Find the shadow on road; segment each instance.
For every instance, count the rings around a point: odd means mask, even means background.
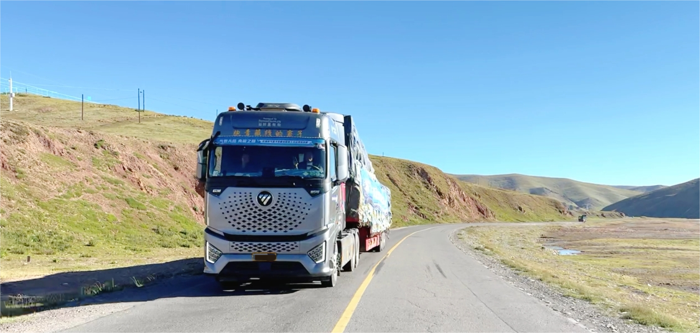
[[[162,263],[101,270],[59,273],[29,280],[8,282],[0,284],[0,292],[2,303],[2,316],[24,314],[59,307],[97,304],[150,301],[162,298],[187,297],[220,297],[274,295],[290,294],[303,289],[321,288],[320,284],[308,283],[286,284],[255,281],[232,290],[226,290],[212,277],[202,274],[203,267],[202,258],[191,258]]]

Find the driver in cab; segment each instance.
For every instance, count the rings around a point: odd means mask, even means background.
[[[302,170],[313,170],[322,171],[322,165],[319,163],[314,164],[314,155],[311,151],[307,151],[304,156],[304,160],[297,164],[297,169]]]

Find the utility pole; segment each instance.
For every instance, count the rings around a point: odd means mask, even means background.
[[[9,111],[13,111],[13,95],[12,82],[12,78],[10,78],[9,81],[10,94],[9,97]]]
[[[84,112],[84,94],[81,94],[81,122],[84,118],[83,119]]]
[[[143,93],[143,110],[145,113],[145,90],[141,93]],[[139,124],[140,122],[140,112],[139,114]]]
[[[141,103],[141,91],[139,87],[138,90],[138,105],[137,109],[138,117],[139,121],[138,119],[139,124],[140,122]]]

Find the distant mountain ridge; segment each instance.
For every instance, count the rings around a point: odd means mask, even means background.
[[[612,186],[582,182],[566,178],[559,178],[532,176],[519,174],[487,175],[452,175],[459,179],[471,183],[525,193],[553,198],[568,205],[570,209],[582,209],[599,210],[613,203],[656,189],[665,187],[663,185],[645,186]]]
[[[650,186],[613,186],[613,187],[630,190],[645,193],[668,187],[669,186],[661,185],[654,185]]]
[[[700,178],[668,187],[664,187],[650,192],[641,194],[612,204],[603,208],[604,211],[615,211],[624,213],[629,216],[665,217],[666,218],[691,218],[695,219],[700,218]]]

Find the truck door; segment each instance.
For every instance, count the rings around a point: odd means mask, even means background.
[[[328,171],[330,180],[332,185],[330,195],[331,200],[329,210],[329,216],[333,217],[336,224],[343,224],[344,214],[345,209],[344,204],[344,186],[340,185],[335,185],[336,180],[338,180],[338,157],[337,159],[338,150],[336,144],[331,144],[330,146],[328,162]]]

